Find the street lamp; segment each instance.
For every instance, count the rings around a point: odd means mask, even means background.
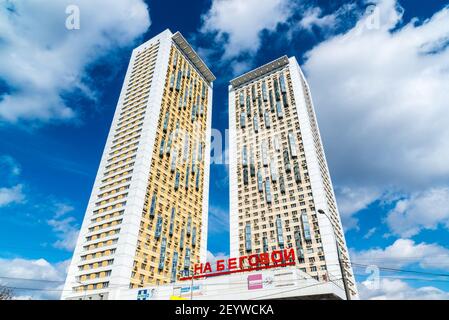
[[[318,213],[323,215],[326,216],[330,223],[332,228],[334,238],[336,245],[337,253],[340,269],[342,275],[342,279],[346,296],[347,300],[351,300],[351,294],[350,294],[347,282],[346,275],[341,257],[340,250],[340,246],[338,242],[335,230],[331,220],[329,216],[321,209],[320,210],[319,208]]]

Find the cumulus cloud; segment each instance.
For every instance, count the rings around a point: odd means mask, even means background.
[[[401,268],[407,266],[418,264],[420,267],[425,268],[445,270],[449,269],[449,249],[434,243],[430,244],[424,242],[416,243],[412,240],[408,239],[398,239],[392,244],[384,249],[380,248],[358,251],[351,251],[351,260],[355,263],[367,265],[378,265],[383,267],[396,268]]]
[[[4,62],[0,64],[0,80],[6,83],[7,91],[0,94],[0,121],[15,122],[22,120],[34,120],[47,121],[55,119],[64,120],[75,118],[78,111],[76,106],[66,105],[65,95],[76,91],[91,99],[95,98],[95,90],[90,88],[86,73],[86,69],[99,58],[111,50],[130,45],[149,28],[150,20],[147,5],[141,0],[96,1],[82,0],[46,1],[42,0],[18,1],[0,0],[0,37],[1,41],[0,60]],[[66,9],[67,5],[76,5],[80,10],[80,30],[69,30],[65,27],[67,18]]]
[[[229,229],[229,216],[228,212],[224,209],[220,207],[212,205],[210,206],[209,207],[209,214],[208,223],[209,233],[214,234],[218,233],[227,232]]]
[[[416,235],[423,229],[435,230],[440,224],[449,229],[449,188],[434,188],[421,192],[413,193],[410,197],[398,201],[393,209],[389,212],[386,220],[389,227],[394,233],[402,237],[410,237]]]
[[[24,259],[20,258],[8,259],[0,259],[0,273],[2,277],[0,280],[0,285],[12,287],[14,291],[14,299],[35,299],[39,300],[44,299],[59,299],[62,290],[66,275],[68,266],[70,262],[69,260],[56,263],[53,264],[42,258],[38,259]]]
[[[72,216],[66,216],[66,214],[74,210],[73,207],[66,204],[57,204],[55,214],[53,218],[46,222],[51,226],[53,231],[58,239],[58,240],[52,244],[56,248],[65,250],[69,251],[73,251],[76,245],[78,237],[79,231],[79,227],[76,219]]]
[[[234,0],[213,0],[211,7],[207,13],[202,16],[203,23],[200,31],[204,33],[211,33],[216,35],[215,40],[219,43],[223,45],[224,50],[223,59],[229,59],[234,58],[244,53],[252,55],[256,53],[260,46],[260,33],[263,31],[275,31],[278,24],[286,21],[294,11],[291,9],[292,3],[286,0],[248,0],[244,1]]]
[[[346,231],[352,229],[358,229],[358,219],[353,215],[356,213],[368,207],[372,203],[380,197],[381,192],[372,188],[359,188],[341,187],[336,189],[336,196],[338,201],[339,209],[342,221]]]
[[[8,176],[12,175],[13,176],[18,176],[21,172],[21,168],[14,158],[8,155],[3,155],[1,156],[0,157],[0,177],[2,177],[6,180]]]
[[[449,78],[449,50],[446,44],[449,37],[449,7],[444,8],[425,21],[414,19],[408,23],[402,23],[403,10],[395,0],[379,0],[373,2],[378,6],[358,21],[354,27],[317,45],[307,53],[304,67],[313,95],[318,119],[334,181],[344,190],[338,198],[342,213],[349,227],[356,225],[353,215],[385,192],[397,191],[407,195],[412,193],[446,185],[449,178],[449,116],[447,109]],[[353,196],[352,190],[362,194]],[[376,190],[368,193],[359,190]],[[316,11],[312,17],[320,17]]]
[[[322,31],[329,32],[334,31],[339,25],[344,24],[344,20],[351,16],[353,14],[355,15],[359,13],[354,3],[343,4],[339,9],[329,14],[324,14],[322,9],[318,7],[305,7],[303,15],[298,24],[293,26],[293,32],[297,31],[301,29],[306,30],[312,32],[315,27]]]
[[[405,282],[399,279],[392,279],[384,278],[380,279],[379,288],[372,288],[370,282],[363,282],[358,284],[359,294],[361,299],[378,300],[445,300],[449,299],[449,292],[444,291],[436,287],[428,286],[417,288],[412,287]]]
[[[0,188],[0,207],[6,206],[13,203],[18,203],[22,202],[25,198],[25,196],[23,192],[23,185],[19,184],[15,186],[10,188],[4,187],[5,188]]]
[[[430,53],[429,48],[438,47],[441,41],[449,36],[449,9],[445,8],[420,24],[415,21],[397,28],[402,16],[394,0],[379,1],[379,17],[387,17],[380,20],[378,29],[367,28],[363,18],[352,30],[321,43],[307,53],[307,60],[304,66],[313,94],[323,137],[335,177],[339,184],[345,185],[390,187],[397,186],[403,189],[419,188],[447,181],[449,177],[449,117],[447,109],[449,78],[449,50],[443,49]]]

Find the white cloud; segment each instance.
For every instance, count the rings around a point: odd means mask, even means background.
[[[25,196],[23,192],[23,186],[20,184],[10,188],[3,187],[5,188],[0,188],[0,207],[1,207],[14,203],[18,203],[22,202],[25,198]]]
[[[340,188],[336,188],[336,194],[339,210],[341,216],[342,222],[344,226],[346,231],[352,229],[358,229],[358,219],[354,215],[361,210],[366,208],[380,197],[381,193],[373,188],[357,188],[344,187]]]
[[[292,3],[286,0],[213,0],[211,7],[207,13],[202,18],[204,22],[200,31],[204,33],[216,33],[216,40],[224,45],[224,53],[223,58],[230,59],[238,56],[243,53],[254,54],[259,49],[260,43],[260,33],[265,30],[268,31],[274,31],[279,23],[285,22],[293,12],[291,9]]]
[[[446,270],[449,268],[449,249],[446,248],[437,244],[417,243],[409,239],[398,239],[391,245],[383,249],[377,248],[360,251],[351,251],[351,259],[353,263],[368,265],[379,265],[380,267],[399,268],[416,264],[423,268]]]
[[[434,287],[428,286],[417,288],[412,287],[405,282],[399,279],[392,279],[384,278],[380,280],[379,287],[373,290],[367,282],[358,283],[359,294],[361,299],[378,300],[443,300],[449,299],[449,293],[440,289]]]
[[[209,233],[214,234],[218,233],[227,232],[229,229],[229,215],[228,211],[222,208],[215,206],[211,205],[210,207],[209,205],[209,214],[208,223]]]
[[[371,228],[370,228],[367,233],[363,236],[364,239],[368,239],[372,237],[375,233],[377,230],[377,228],[375,227]]]
[[[435,229],[441,224],[449,229],[449,188],[433,188],[427,191],[414,193],[408,198],[400,200],[396,203],[395,208],[389,212],[386,220],[389,227],[394,233],[402,237],[410,237],[416,235],[423,229]]]
[[[396,27],[401,20],[402,12],[392,0],[379,1],[380,29],[368,29],[364,18],[351,30],[321,43],[307,53],[307,60],[304,66],[313,95],[324,142],[334,178],[338,185],[356,187],[378,187],[384,190],[395,188],[408,191],[447,182],[449,178],[449,115],[446,108],[449,97],[449,52],[447,48],[429,54],[429,48],[441,47],[441,42],[449,36],[449,9],[445,8],[421,24],[412,22],[402,27]]]
[[[89,86],[85,71],[88,66],[110,50],[130,45],[149,28],[150,20],[147,5],[141,0],[120,0],[116,1],[100,0],[95,1],[81,0],[47,1],[42,0],[16,1],[0,0],[0,37],[1,41],[0,60],[8,63],[0,63],[0,79],[6,82],[10,90],[0,97],[0,120],[11,122],[23,120],[33,120],[48,121],[54,119],[65,120],[74,118],[79,110],[73,106],[66,105],[62,95],[75,91],[82,92],[87,98],[95,98],[95,93]],[[80,30],[67,30],[64,22],[68,16],[64,11],[69,4],[78,6],[80,10]]]
[[[65,216],[66,213],[73,211],[74,207],[64,204],[56,204],[56,209],[54,217],[46,222],[52,227],[54,234],[59,238],[53,245],[56,248],[65,250],[69,251],[73,251],[76,245],[78,238],[79,231],[79,227],[75,218],[71,216]]]
[[[0,280],[0,285],[14,287],[14,299],[59,299],[65,278],[68,266],[70,261],[69,260],[53,264],[42,258],[34,260],[30,260],[18,258],[12,259],[0,259],[0,274],[3,276]]]
[[[386,193],[399,192],[406,195],[445,185],[449,180],[449,117],[447,109],[449,98],[449,49],[444,47],[449,37],[449,8],[444,8],[425,21],[414,20],[401,26],[403,10],[395,0],[379,0],[373,14],[361,17],[354,27],[319,44],[306,54],[305,70],[311,89],[326,151],[334,182],[344,190],[350,191],[337,194],[343,218],[349,228],[357,227],[356,213]],[[438,214],[434,209],[431,217],[425,217],[431,227],[438,223],[435,218],[446,216],[442,209]],[[320,12],[312,12],[309,24],[314,23]],[[413,225],[399,226],[391,227],[413,229]],[[424,225],[415,220],[417,231]],[[409,213],[407,222],[413,222]]]
[[[6,155],[2,155],[4,156],[0,156],[0,173],[3,177],[3,175],[10,176],[8,175],[16,176],[20,175],[21,171],[21,167],[20,166],[13,157]]]
[[[336,28],[340,24],[348,17],[350,12],[358,13],[355,4],[351,3],[342,5],[339,9],[334,12],[330,14],[325,15],[320,7],[309,7],[305,9],[302,17],[299,21],[297,25],[292,28],[294,29],[303,29],[311,32],[313,28],[316,27],[323,31],[329,31]]]

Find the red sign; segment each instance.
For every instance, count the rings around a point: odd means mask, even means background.
[[[213,271],[210,262],[194,264],[194,278],[210,277],[240,272],[245,272],[249,271],[266,269],[289,266],[295,265],[295,254],[294,249],[292,249],[276,250],[270,253],[260,253],[244,256],[237,258],[230,258],[226,260],[217,260],[215,264],[215,271]],[[186,280],[191,279],[191,277],[184,277],[179,280]]]

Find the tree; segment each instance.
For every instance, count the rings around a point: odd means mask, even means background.
[[[11,300],[13,296],[13,290],[10,288],[2,286],[0,286],[0,300]]]

